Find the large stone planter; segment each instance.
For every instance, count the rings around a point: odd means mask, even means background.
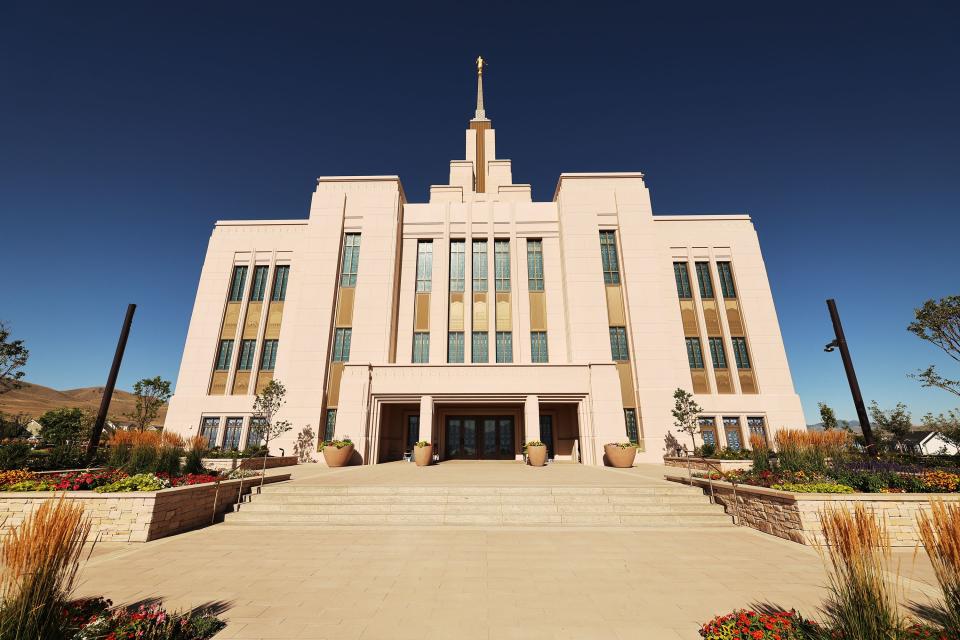
[[[606,444],[604,447],[606,461],[609,466],[617,468],[628,468],[632,467],[635,459],[637,450],[635,446],[626,447],[626,448],[613,444]]]
[[[415,446],[414,451],[414,460],[416,465],[421,467],[430,465],[432,461],[432,454],[433,448],[431,444],[426,446]]]
[[[340,467],[347,466],[354,451],[354,444],[349,444],[340,448],[333,446],[325,446],[323,450],[323,456],[328,467]]]
[[[536,467],[541,467],[546,464],[547,456],[547,448],[544,444],[539,446],[527,446],[527,458],[530,465]]]
[[[260,478],[248,478],[165,489],[157,491],[106,493],[89,491],[45,492],[0,492],[0,538],[6,535],[46,501],[64,499],[82,505],[85,515],[91,518],[92,524],[88,540],[119,542],[146,542],[210,525],[232,509],[240,496],[259,491]],[[288,480],[291,474],[276,474],[264,478],[265,485]]]
[[[737,470],[748,470],[752,469],[753,464],[751,460],[740,460],[718,459],[695,457],[685,457],[663,456],[665,466],[687,468],[688,464],[690,469],[698,471],[714,471],[727,472]]]
[[[260,457],[258,458],[203,458],[202,461],[204,468],[224,472],[229,472],[239,467],[245,469],[260,471],[264,464],[264,458]],[[298,458],[295,456],[272,456],[266,458],[266,463],[265,468],[269,469],[286,466],[292,466],[298,464]]]
[[[947,503],[960,505],[960,494],[942,493],[885,494],[881,493],[826,494],[808,493],[797,493],[741,484],[736,484],[736,500],[732,483],[712,480],[712,492],[717,503],[723,505],[727,514],[737,518],[738,523],[768,534],[806,545],[813,545],[824,541],[819,520],[819,512],[827,507],[851,510],[858,504],[873,512],[877,518],[885,522],[893,547],[915,547],[921,543],[916,518],[920,511],[930,512],[930,500],[942,500]],[[708,479],[692,478],[693,485],[700,487],[708,497],[712,493]],[[666,479],[686,484],[688,477],[665,475]]]

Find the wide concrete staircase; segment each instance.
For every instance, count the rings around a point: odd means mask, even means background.
[[[720,505],[712,505],[700,489],[682,486],[616,487],[568,487],[398,486],[322,486],[292,482],[265,486],[224,518],[228,525],[403,526],[519,526],[594,527],[688,527],[730,526],[731,521]]]

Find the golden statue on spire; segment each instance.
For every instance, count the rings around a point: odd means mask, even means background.
[[[482,75],[483,69],[486,65],[486,61],[481,56],[477,56],[476,63],[478,75]]]

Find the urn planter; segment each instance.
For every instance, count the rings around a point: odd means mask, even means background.
[[[432,453],[433,449],[432,445],[419,446],[421,445],[414,446],[414,459],[416,466],[422,467],[431,465],[432,460]]]
[[[636,456],[637,449],[635,445],[626,446],[622,446],[618,444],[606,444],[604,448],[607,464],[612,467],[619,468],[628,468],[632,467]]]
[[[323,450],[323,455],[328,467],[340,467],[347,466],[354,451],[354,445],[350,443],[339,448],[333,445],[326,445]]]
[[[535,446],[528,445],[527,450],[527,458],[530,465],[536,467],[542,467],[546,464],[547,456],[547,447],[544,445],[533,445]]]

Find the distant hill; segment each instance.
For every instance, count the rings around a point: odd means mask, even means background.
[[[61,391],[35,384],[23,382],[20,388],[0,395],[0,412],[10,415],[23,414],[34,420],[50,409],[76,407],[96,413],[99,409],[104,387],[88,387]],[[112,397],[108,418],[116,422],[127,422],[126,414],[133,412],[136,401],[135,396],[129,392],[115,389]],[[167,408],[163,406],[155,424],[163,424]]]
[[[860,434],[861,432],[859,421],[855,419],[847,422],[853,432]],[[807,425],[807,429],[813,431],[823,431],[823,423],[817,423],[815,424]]]

